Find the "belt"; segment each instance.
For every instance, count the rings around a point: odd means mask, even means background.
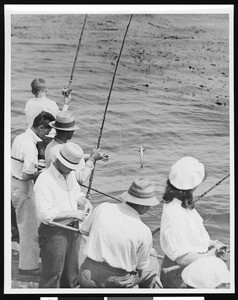
[[[94,264],[101,266],[107,267],[107,268],[116,270],[123,271],[126,275],[126,273],[129,274],[135,274],[138,272],[134,271],[129,272],[123,269],[115,267],[113,267],[107,263],[108,262],[102,261],[103,262],[96,261],[88,257],[86,259],[88,260]]]
[[[20,179],[14,176],[11,177],[13,178],[21,181],[23,179]]]
[[[103,261],[103,262],[96,261],[88,257],[86,258],[92,262],[92,263],[102,266],[114,268],[115,267],[110,266],[107,262]]]

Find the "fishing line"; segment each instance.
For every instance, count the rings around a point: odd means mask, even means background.
[[[99,148],[102,136],[107,111],[109,103],[112,90],[115,78],[116,73],[121,55],[125,41],[126,37],[131,21],[133,15],[134,14],[130,15],[129,21],[127,26],[126,29],[122,43],[121,47],[116,64],[113,75],[109,92],[105,108],[101,126],[97,144],[97,149]],[[89,179],[89,185],[86,197],[88,200],[90,197],[90,192],[93,180],[95,170],[96,162],[94,162],[94,167],[91,173],[91,175]]]
[[[121,158],[121,165],[122,181],[122,186],[123,188],[121,189],[125,189],[125,176],[124,163],[124,159],[122,143],[122,138],[121,121],[121,116],[119,110],[119,109],[117,110],[118,118],[119,134],[119,139]],[[120,107],[120,101],[119,99],[117,100],[118,104],[118,108]]]

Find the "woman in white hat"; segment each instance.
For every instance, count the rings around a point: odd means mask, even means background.
[[[163,198],[163,209],[161,223],[160,241],[161,247],[165,254],[161,269],[161,281],[164,288],[186,288],[187,286],[181,277],[181,273],[185,267],[197,260],[205,257],[212,258],[216,257],[217,251],[223,244],[217,241],[212,241],[203,223],[203,219],[199,214],[194,207],[193,192],[205,179],[205,166],[193,157],[188,156],[180,159],[173,165],[170,171],[166,189]],[[201,277],[202,273],[190,271],[198,282],[202,282]],[[210,270],[219,278],[218,269],[214,268]],[[203,289],[208,287],[204,285]],[[211,284],[209,287],[214,288]]]

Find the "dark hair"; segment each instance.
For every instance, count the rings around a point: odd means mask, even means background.
[[[55,120],[54,116],[51,114],[45,111],[43,111],[38,115],[36,116],[33,123],[33,127],[36,128],[39,126],[43,125],[46,128],[52,128],[47,124],[50,122]]]
[[[195,206],[193,200],[193,191],[191,190],[182,190],[178,189],[171,184],[169,180],[167,180],[167,184],[165,192],[163,196],[163,203],[169,203],[175,198],[176,198],[182,201],[181,206],[186,209],[187,208],[191,209],[192,210]]]

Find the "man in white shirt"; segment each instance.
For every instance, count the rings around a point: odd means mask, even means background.
[[[137,285],[142,288],[150,288],[154,287],[156,279],[158,279],[159,265],[155,250],[152,247],[152,234],[149,228],[141,221],[140,216],[148,211],[150,207],[159,204],[154,194],[154,182],[143,178],[137,178],[131,185],[128,191],[123,193],[120,197],[126,202],[121,204],[105,203],[99,205],[87,219],[80,225],[80,229],[83,234],[90,235],[83,253],[87,256],[82,265],[79,272],[79,283],[81,287],[100,288],[132,288]]]
[[[35,117],[42,111],[46,111],[50,113],[56,118],[56,114],[58,113],[59,109],[59,108],[56,102],[46,97],[47,89],[47,85],[45,80],[41,78],[35,78],[31,83],[32,93],[35,97],[31,99],[26,102],[25,111],[26,116],[28,124],[28,128],[31,128],[32,125]],[[70,99],[69,94],[65,94],[65,103],[62,110],[67,112]]]
[[[58,153],[56,159],[38,178],[34,187],[34,193],[36,201],[38,217],[41,223],[39,229],[39,242],[41,250],[42,268],[39,285],[40,288],[73,288],[77,286],[78,268],[78,257],[80,241],[80,236],[76,233],[69,230],[51,226],[52,221],[65,225],[74,227],[78,227],[78,220],[83,220],[88,212],[92,211],[92,206],[90,202],[81,191],[74,172],[83,155],[83,151],[79,145],[69,142],[64,144]],[[85,210],[78,210],[79,205],[83,206]]]
[[[33,186],[34,182],[40,173],[38,170],[38,153],[36,145],[37,142],[42,141],[49,132],[50,130],[49,122],[55,119],[49,112],[41,112],[35,119],[32,127],[16,137],[13,142],[11,152],[11,196],[12,204],[15,210],[20,239],[19,268],[19,274],[39,275],[39,256],[38,233],[37,234],[38,226],[38,222],[36,214],[35,204],[33,194]]]

